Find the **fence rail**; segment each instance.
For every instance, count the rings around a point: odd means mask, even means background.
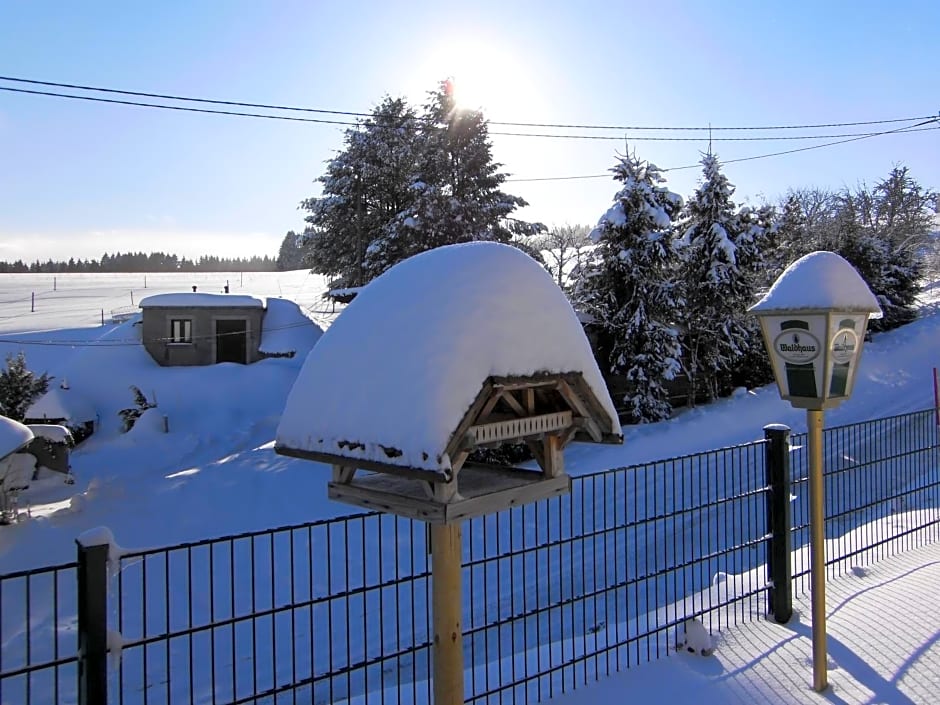
[[[111,703],[429,703],[431,699],[430,555],[425,525],[376,512],[114,556],[81,553],[79,562],[0,576],[0,703],[90,702],[86,679],[105,672]],[[544,699],[675,649],[685,620],[697,616],[712,630],[785,612],[792,559],[792,586],[805,591],[809,564],[805,436],[779,434],[753,443],[576,477],[572,493],[466,522],[463,533],[463,605],[467,703],[525,703]],[[940,468],[935,413],[931,410],[826,430],[826,529],[832,575],[940,536]],[[78,587],[83,575],[107,586],[96,591]]]

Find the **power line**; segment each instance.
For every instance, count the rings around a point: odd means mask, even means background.
[[[876,120],[787,125],[745,126],[676,126],[610,125],[559,123],[517,122],[488,120],[488,124],[509,127],[516,127],[621,131],[744,131],[812,129],[890,124],[928,119],[935,116],[915,116],[911,117]],[[284,111],[337,115],[361,118],[373,117],[370,113],[283,105],[189,97],[177,95],[124,90],[76,84],[46,81],[5,76],[0,76],[0,80],[19,83],[44,86],[177,101]],[[192,111],[275,119],[292,119],[288,116],[278,116],[230,111],[217,111],[192,109]],[[9,91],[91,100],[95,98],[60,93],[4,88]],[[186,110],[182,107],[124,101],[96,99],[103,102],[171,109]],[[293,119],[303,121],[356,126],[358,122],[307,120]],[[517,136],[543,136],[520,133]]]
[[[813,150],[884,135],[926,131],[940,130],[940,127],[922,127],[922,125],[937,123],[939,118],[933,118],[913,126],[873,133],[869,133],[838,141],[777,152],[726,160],[722,161],[722,165],[761,159]],[[611,178],[609,174],[600,174],[550,177],[524,178],[508,178],[505,182],[523,183],[536,182],[582,180],[602,178]],[[664,172],[676,171],[699,168],[701,163],[659,169]]]
[[[528,137],[555,138],[593,140],[616,141],[621,142],[625,139],[632,141],[677,142],[702,142],[705,137],[669,137],[624,135],[620,136],[590,135],[552,134],[499,132],[490,131],[489,135]],[[710,142],[749,142],[788,141],[845,138],[849,137],[858,138],[877,136],[886,133],[882,132],[870,132],[868,133],[856,133],[797,135],[750,137],[716,137],[710,138]]]
[[[0,345],[4,344],[28,346],[39,346],[89,348],[138,347],[144,344],[144,340],[131,338],[122,338],[106,340],[89,341],[59,340],[53,338],[45,340],[27,340],[0,336]],[[312,325],[317,326],[316,321],[308,320],[284,325],[265,328],[263,333],[267,333]],[[193,336],[191,340],[208,340],[228,336],[239,335],[243,333],[237,332]],[[168,337],[149,338],[150,342],[174,342],[174,338]]]
[[[46,91],[41,91],[0,86],[0,90],[17,93],[48,96],[104,103],[190,112],[236,116],[311,123],[355,126],[359,123],[343,121],[254,113],[168,105],[88,96],[76,95]]]
[[[111,104],[189,112],[312,123],[351,126],[359,126],[356,122],[255,113],[168,105],[135,101],[96,97],[0,86],[0,90],[10,92],[72,99]],[[714,142],[757,141],[781,141],[842,138],[847,137],[861,139],[886,133],[857,133],[814,135],[747,137],[713,137]],[[612,141],[622,141],[626,136],[553,134],[489,131],[490,135],[501,136]],[[632,141],[684,142],[701,142],[701,137],[628,136]],[[697,128],[660,128],[665,129],[699,129]],[[238,103],[235,105],[256,105]],[[652,128],[631,128],[635,129],[654,129]]]
[[[4,76],[0,76],[0,80],[27,84],[107,93],[187,102],[267,109],[274,110],[302,112],[359,117],[369,117],[370,113],[287,106],[283,105],[267,104],[187,97],[175,95],[123,90],[74,84],[43,81]],[[346,124],[357,124],[355,123],[342,123]]]

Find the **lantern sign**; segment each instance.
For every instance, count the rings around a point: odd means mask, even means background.
[[[829,252],[814,252],[793,263],[778,279],[770,290],[750,311],[759,317],[764,338],[781,396],[795,407],[820,410],[835,407],[851,395],[869,318],[882,316],[877,300],[852,266],[839,255]]]
[[[823,463],[823,410],[837,406],[851,395],[869,317],[881,317],[882,313],[876,298],[856,270],[842,257],[832,252],[818,251],[806,255],[789,266],[762,299],[748,310],[758,317],[781,396],[795,407],[806,409],[809,453],[810,530],[813,668],[813,686],[818,693],[828,688],[825,591],[825,489]]]

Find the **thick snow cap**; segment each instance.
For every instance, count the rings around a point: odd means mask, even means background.
[[[789,265],[762,299],[747,310],[753,313],[780,311],[836,309],[842,311],[857,313],[870,313],[872,318],[882,318],[882,312],[877,299],[854,267],[838,254],[826,251],[817,251],[806,255]]]
[[[142,299],[139,303],[140,308],[161,307],[195,307],[204,308],[223,307],[264,308],[264,302],[260,299],[246,295],[206,293],[194,293],[182,292],[153,295]]]
[[[515,247],[479,242],[443,247],[417,255],[393,267],[362,290],[310,352],[288,398],[277,434],[277,446],[443,472],[451,468],[445,449],[455,429],[490,376],[528,376],[540,373],[580,372],[610,419],[602,430],[620,435],[618,417],[582,329],[564,294],[540,265]],[[382,447],[399,449],[402,454],[391,458]]]
[[[56,386],[51,388],[31,405],[24,414],[26,419],[56,420],[63,419],[71,422],[80,423],[93,420],[98,416],[89,403],[70,390]]]
[[[8,418],[4,416],[0,416],[0,458],[4,458],[20,449],[33,439],[34,435],[30,429],[23,424]]]

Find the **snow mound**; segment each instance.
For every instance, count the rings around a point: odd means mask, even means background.
[[[27,409],[25,419],[41,419],[45,420],[60,419],[76,423],[84,422],[96,419],[96,412],[87,401],[67,388],[59,386],[53,386]]]
[[[869,312],[872,318],[881,318],[882,314],[878,301],[854,267],[838,254],[826,251],[817,251],[806,255],[789,265],[762,299],[748,310],[752,312],[789,311],[800,309],[837,309],[849,312]]]
[[[503,244],[478,242],[439,248],[401,262],[365,287],[322,337],[307,358],[289,396],[277,433],[277,446],[444,472],[451,467],[445,449],[453,432],[489,376],[527,376],[542,373],[580,372],[609,416],[609,432],[620,434],[616,413],[582,328],[566,297],[543,268],[520,250]]]
[[[23,446],[33,439],[34,435],[28,427],[18,422],[4,416],[0,416],[0,458],[5,457],[17,451]]]
[[[268,298],[266,311],[263,323],[260,350],[266,353],[296,352],[297,340],[294,328],[305,328],[306,339],[315,343],[323,333],[322,329],[305,315],[296,302],[290,300],[277,298]]]

